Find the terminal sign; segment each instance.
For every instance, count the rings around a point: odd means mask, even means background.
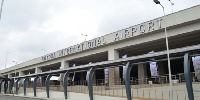
[[[142,24],[131,27],[115,33],[114,41],[120,40],[131,37],[136,36],[136,32],[140,33],[138,34],[144,34],[142,33],[153,31],[155,28],[155,26],[158,26],[158,29],[162,28],[161,27],[161,23],[162,19],[160,18],[155,21],[157,22],[151,21],[147,23]],[[155,25],[156,23],[157,25]]]
[[[104,38],[106,36],[101,36],[103,37],[99,37],[89,41],[86,41],[82,43],[66,48],[58,51],[58,52],[51,53],[44,56],[42,56],[42,61],[46,61],[54,59],[60,57],[75,53],[85,50],[99,46],[106,44],[106,42]]]
[[[160,18],[158,19],[141,24],[130,27],[126,29],[121,30],[117,32],[116,32],[103,36],[87,41],[84,42],[67,48],[60,50],[56,52],[52,53],[42,56],[42,61],[46,61],[61,57],[71,54],[72,54],[93,48],[104,45],[110,43],[125,39],[132,37],[133,37],[153,31],[161,28],[161,24],[162,18]]]

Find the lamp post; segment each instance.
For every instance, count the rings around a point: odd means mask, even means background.
[[[8,55],[10,52],[7,52],[5,65],[5,70],[6,68],[6,67]]]
[[[172,12],[173,14],[173,7],[174,3],[172,2],[170,1],[172,0],[169,0],[171,4]]]
[[[164,6],[162,5],[161,4],[160,1],[156,0],[154,0],[155,3],[161,5],[162,8],[163,8],[164,20],[164,21],[165,26],[164,24],[165,28],[164,26],[165,30],[166,46],[167,50],[168,66],[169,74],[170,88],[170,100],[173,100],[173,88],[172,84],[171,71],[170,61],[169,56],[169,50],[168,41],[168,37],[166,25],[165,19],[166,21],[166,14],[165,16]]]
[[[1,19],[2,12],[3,6],[3,4],[4,0],[1,1],[1,5],[0,16],[0,21]]]
[[[86,42],[86,36],[89,36],[85,34],[82,34],[80,35],[84,36]]]

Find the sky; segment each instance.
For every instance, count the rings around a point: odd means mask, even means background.
[[[85,39],[88,40],[111,33],[134,25],[159,17],[163,16],[163,14],[161,6],[154,3],[153,0],[4,0],[0,23],[0,69],[4,69],[27,61],[61,49],[83,42]],[[176,12],[200,4],[200,0],[170,0],[175,4],[172,7],[171,4],[168,0],[160,0],[161,3],[165,8],[166,15],[172,13],[172,8],[174,12]],[[80,35],[82,34],[89,35],[87,36]]]

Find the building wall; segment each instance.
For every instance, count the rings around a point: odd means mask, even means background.
[[[50,59],[42,61],[42,57],[40,57],[31,60],[17,65],[6,69],[1,70],[1,75],[7,75],[11,73],[15,73],[15,69],[18,72],[35,68],[47,66],[52,64],[59,63],[72,60],[78,58],[82,57],[103,52],[107,52],[116,50],[117,51],[124,48],[131,46],[156,40],[165,38],[164,31],[164,26],[166,25],[168,30],[168,35],[169,37],[176,36],[182,34],[189,34],[189,33],[194,31],[195,30],[200,30],[200,13],[196,13],[200,10],[200,5],[193,7],[173,14],[167,15],[165,23],[167,24],[164,24],[164,19],[162,18],[157,18],[149,21],[120,30],[116,32],[111,33],[101,37],[100,36],[101,42],[99,45],[95,46],[91,47],[93,46],[88,47],[88,42],[90,42],[94,41],[94,39],[87,42],[82,43],[80,43],[84,45],[82,49],[78,51],[74,51],[66,55],[60,55],[61,50],[51,53],[52,54],[55,54],[55,58]],[[108,60],[114,60],[114,59],[116,55],[112,55],[107,54],[110,56]],[[138,30],[132,35],[132,27],[136,27]],[[154,28],[148,26],[150,22],[154,22]],[[146,28],[144,33],[140,32],[141,31],[143,31],[145,25]],[[127,35],[126,30],[129,30],[129,36]],[[103,41],[107,41],[104,45]],[[46,55],[49,56],[50,54],[48,54]],[[98,41],[98,38],[94,38],[97,39]],[[117,59],[120,57],[116,58]],[[140,29],[141,26],[141,30]]]

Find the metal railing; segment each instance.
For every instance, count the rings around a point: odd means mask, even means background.
[[[131,78],[131,82],[130,80],[131,86],[131,90],[132,98],[136,99],[155,100],[168,100],[169,98],[169,90],[162,87],[170,85],[166,82],[163,82],[159,83],[159,79],[143,78],[141,79]],[[116,81],[115,85],[110,85],[110,86],[104,83],[106,81],[102,79],[98,79],[100,80],[94,80],[93,83],[93,93],[94,95],[109,96],[117,97],[126,98],[126,91],[125,87],[124,82],[119,80],[117,81]],[[68,92],[83,93],[89,94],[88,93],[88,89],[86,80],[82,80],[84,81],[69,81],[68,84]],[[173,90],[174,100],[188,100],[187,91],[186,89],[175,89]],[[52,82],[50,85],[50,90],[55,91],[62,91],[63,93],[63,88],[62,84],[60,85],[54,85]],[[195,100],[200,100],[200,90],[193,90],[194,94]],[[193,86],[194,87],[198,87],[200,86],[200,82],[195,83],[194,81]],[[176,83],[178,84],[173,86],[177,86],[181,85],[185,85],[185,84],[182,80],[181,82],[183,83]],[[37,89],[41,89],[45,91],[45,87],[37,87]],[[32,84],[31,86],[30,84],[26,86],[32,90]],[[146,81],[146,80],[151,81],[152,81],[152,84],[146,83]],[[23,87],[24,86],[20,85],[19,89],[23,89]],[[141,83],[138,81],[145,81],[145,82]],[[29,92],[33,92],[31,91],[27,91],[27,93]],[[193,88],[196,89],[198,88]]]

